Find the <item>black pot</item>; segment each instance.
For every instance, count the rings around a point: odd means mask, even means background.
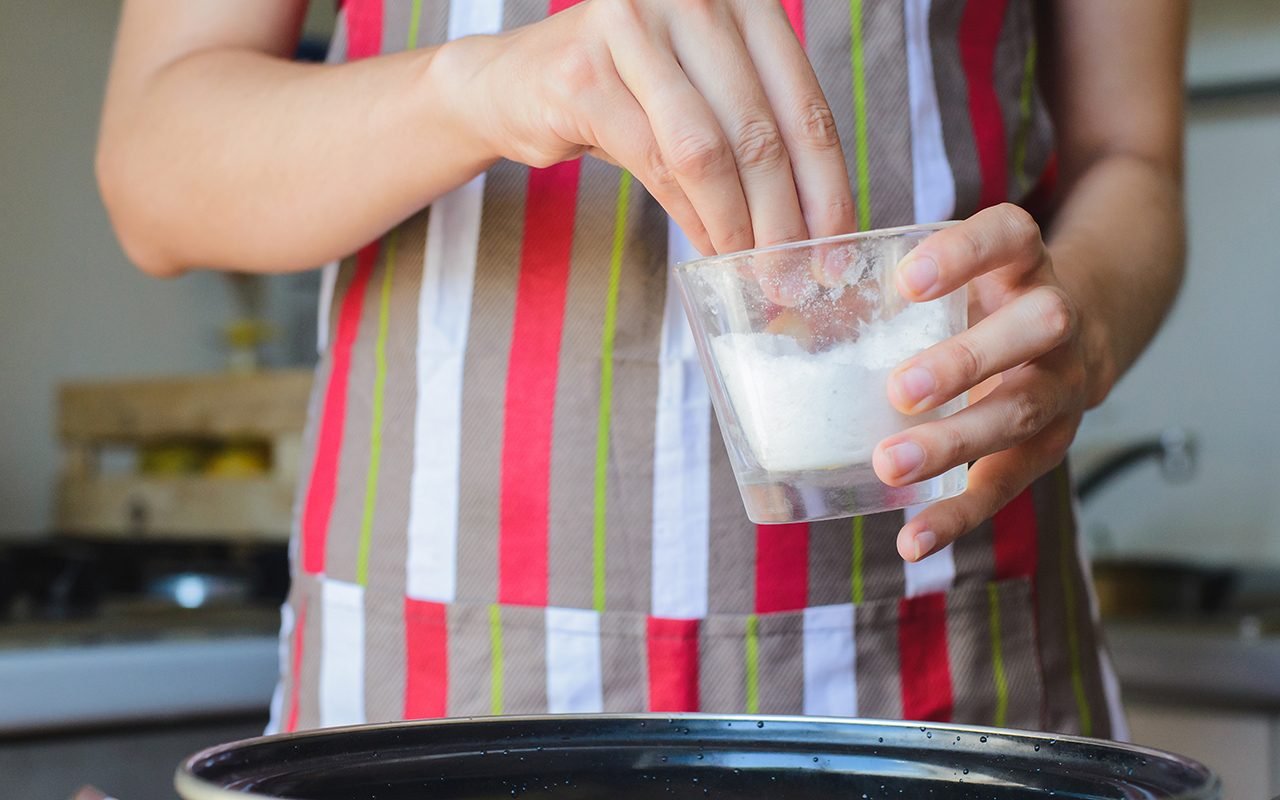
[[[1143,798],[1147,800],[1211,800],[1221,797],[1217,777],[1191,760],[1148,749],[1097,740],[961,726],[803,718],[624,715],[590,715],[437,721],[362,726],[254,739],[213,748],[190,757],[179,769],[175,785],[185,800],[244,800],[248,797],[302,800],[507,800],[515,798],[638,800],[645,797],[700,800],[704,798],[817,798],[923,800],[1062,798]]]

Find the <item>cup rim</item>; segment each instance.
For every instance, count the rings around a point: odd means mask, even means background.
[[[739,259],[760,254],[865,239],[890,238],[920,232],[936,232],[958,224],[960,220],[945,220],[941,221],[867,230],[797,241],[709,256],[703,256],[675,263],[675,268],[682,270],[710,265],[719,262]]]

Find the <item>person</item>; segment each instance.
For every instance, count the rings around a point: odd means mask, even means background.
[[[274,730],[440,715],[647,710],[822,714],[961,722],[1123,737],[1124,726],[1079,546],[1064,456],[1085,410],[1100,403],[1155,333],[1179,286],[1183,262],[1181,76],[1187,13],[1185,3],[997,0],[345,0],[327,66],[291,61],[306,4],[301,0],[125,0],[106,96],[97,165],[102,194],[124,249],[144,272],[167,277],[206,266],[251,272],[303,270],[325,262],[321,343],[298,505],[291,595],[283,610],[281,686],[272,705]],[[746,520],[668,274],[669,262],[827,235],[952,218],[964,220],[930,238],[896,269],[898,288],[917,302],[969,285],[971,328],[899,366],[887,390],[903,413],[919,413],[970,390],[970,408],[880,442],[873,463],[882,481],[899,486],[972,462],[967,491],[923,508],[801,525],[755,526]]]

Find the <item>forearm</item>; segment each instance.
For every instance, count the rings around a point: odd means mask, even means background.
[[[1090,406],[1100,402],[1151,341],[1172,304],[1182,280],[1185,255],[1185,236],[1181,182],[1170,167],[1145,158],[1119,153],[1101,156],[1084,169],[1068,188],[1049,229],[1048,246],[1063,283],[1081,310],[1085,348],[1092,361],[1089,392]]]
[[[129,255],[147,271],[164,276],[203,266],[261,272],[305,269],[351,252],[439,196],[481,172],[493,159],[445,102],[440,80],[430,67],[438,49],[430,48],[338,66],[306,65],[243,49],[200,50],[164,66],[117,103],[110,96],[103,126],[97,169],[108,208]]]

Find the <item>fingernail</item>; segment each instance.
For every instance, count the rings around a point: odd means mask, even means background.
[[[898,374],[896,378],[897,391],[906,406],[911,408],[934,393],[936,387],[936,382],[930,370],[916,365]]]
[[[885,451],[894,470],[894,474],[898,476],[907,475],[919,468],[923,463],[925,455],[921,447],[913,442],[908,441],[890,447]]]
[[[901,280],[913,295],[922,295],[932,289],[939,279],[939,271],[936,263],[930,258],[926,256],[916,256],[908,259],[901,269]]]
[[[937,542],[937,537],[933,532],[925,530],[916,534],[914,538],[915,556],[915,560],[919,560],[931,553]]]

